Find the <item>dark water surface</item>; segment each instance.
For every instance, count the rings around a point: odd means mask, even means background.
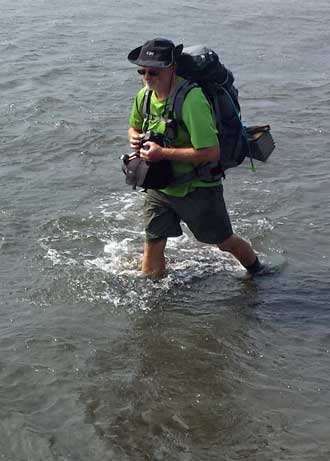
[[[330,382],[329,235],[330,215],[329,184],[330,118],[329,1],[207,1],[152,3],[117,1],[0,1],[0,199],[1,306],[0,311],[0,458],[7,461],[90,460],[231,460],[266,461],[271,460],[328,461],[330,457]],[[127,119],[134,94],[140,85],[134,68],[125,60],[129,50],[158,34],[186,44],[205,43],[217,49],[224,63],[233,70],[240,93],[244,120],[248,124],[271,123],[278,147],[266,165],[257,164],[257,173],[250,172],[248,163],[229,173],[225,183],[225,194],[235,230],[252,243],[260,255],[281,270],[274,276],[253,281],[244,280],[241,268],[233,259],[195,241],[186,229],[182,237],[169,242],[167,253],[169,276],[157,284],[146,280],[138,273],[144,240],[141,209],[143,194],[130,191],[123,182],[118,157],[128,149],[126,138]]]

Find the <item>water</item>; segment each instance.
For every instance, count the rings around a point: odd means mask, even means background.
[[[330,13],[327,1],[255,1],[166,3],[118,2],[12,1],[0,0],[0,147],[0,214],[1,294],[0,325],[0,458],[7,461],[40,460],[290,460],[324,461],[330,458],[329,429],[330,393],[328,371],[330,352],[329,319],[329,137],[330,65],[328,54]],[[133,97],[140,84],[134,68],[125,60],[129,50],[158,34],[186,44],[206,43],[218,50],[223,62],[235,72],[246,124],[270,123],[278,147],[266,165],[259,165],[254,175],[245,165],[229,173],[225,183],[225,194],[235,230],[252,243],[260,255],[282,269],[274,276],[253,281],[244,280],[241,269],[233,259],[195,241],[185,227],[183,237],[170,241],[167,251],[169,276],[158,283],[145,280],[139,272],[143,241],[142,193],[132,193],[124,183],[118,157],[128,149],[126,138],[127,120]]]

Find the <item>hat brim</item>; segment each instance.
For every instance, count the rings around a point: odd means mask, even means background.
[[[182,44],[175,47],[173,52],[174,62],[172,61],[150,61],[139,58],[140,53],[142,48],[142,46],[140,46],[131,51],[128,55],[128,60],[132,63],[139,66],[151,67],[160,68],[165,68],[170,67],[173,63],[174,65],[176,57],[181,54],[183,49],[183,45]]]

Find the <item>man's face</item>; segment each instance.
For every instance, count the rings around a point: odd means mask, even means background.
[[[149,90],[157,91],[158,90],[167,89],[170,83],[171,78],[173,70],[172,66],[168,68],[144,67],[138,68],[138,73],[143,76],[143,81]]]

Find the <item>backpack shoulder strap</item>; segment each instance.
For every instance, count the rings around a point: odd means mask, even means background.
[[[150,106],[151,102],[152,90],[150,90],[146,89],[143,99],[142,110],[143,117],[146,117],[150,116]]]
[[[182,115],[183,105],[185,98],[190,91],[194,88],[199,87],[198,83],[187,81],[189,80],[183,80],[178,86],[175,93],[173,97],[173,111],[175,112],[176,118],[176,119],[180,124],[184,125]]]
[[[144,133],[148,130],[149,122],[151,118],[151,113],[150,108],[151,102],[152,90],[150,90],[146,89],[146,90],[143,97],[142,105],[142,109],[143,121],[142,130]]]
[[[220,85],[219,87],[210,92],[210,94],[208,97],[209,100],[214,112],[215,121],[218,132],[218,137],[222,136],[224,130],[222,121],[222,117],[218,95],[219,93],[223,91],[223,89]]]
[[[218,161],[209,162],[199,165],[195,167],[193,172],[180,176],[178,180],[178,184],[197,178],[207,182],[211,181],[212,182],[220,180],[224,175]],[[173,98],[173,109],[175,113],[177,122],[183,127],[187,130],[182,118],[183,105],[185,98],[190,91],[194,88],[201,87],[198,83],[184,80],[178,87],[176,92]],[[203,91],[206,98],[211,105],[213,104],[213,100],[211,101],[208,95]]]

